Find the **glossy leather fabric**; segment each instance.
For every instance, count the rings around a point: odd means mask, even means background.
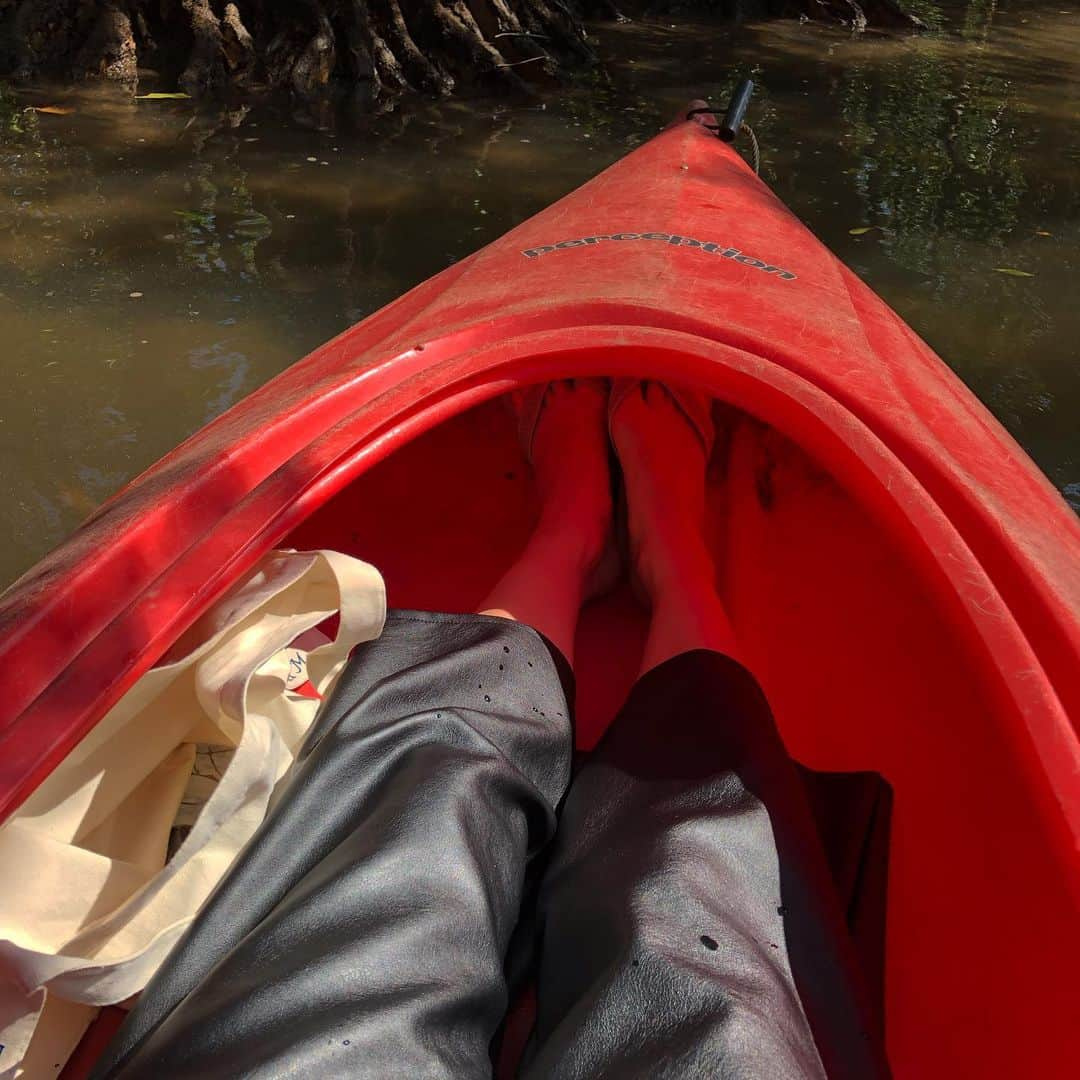
[[[820,1077],[871,1077],[887,1074],[868,1024],[860,980],[805,798],[754,680],[734,662],[705,651],[677,657],[641,680],[612,730],[570,785],[572,679],[562,657],[528,626],[486,617],[393,611],[380,640],[360,646],[318,718],[265,823],[146,990],[95,1072],[95,1077],[491,1077],[491,1048],[507,1006],[507,952],[523,906],[529,914],[514,944],[537,955],[538,1022],[520,1071],[527,1077]],[[556,842],[556,811],[566,793]]]
[[[539,894],[537,921],[541,940],[535,1027],[522,1073],[529,1078],[730,1077],[781,1080],[823,1076],[859,1080],[889,1076],[875,1019],[802,781],[783,747],[764,696],[752,676],[736,662],[715,653],[696,651],[673,658],[640,679],[616,721],[571,783]]]

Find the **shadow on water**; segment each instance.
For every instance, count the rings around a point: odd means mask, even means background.
[[[538,102],[520,105],[484,100],[416,103],[376,118],[304,114],[267,103],[206,112],[185,101],[129,101],[105,92],[35,91],[0,95],[0,317],[3,327],[0,467],[5,493],[0,588],[63,538],[104,498],[194,430],[318,344],[553,201],[647,138],[693,95],[722,101],[738,77],[751,73],[760,86],[750,115],[763,148],[763,175],[790,207],[945,357],[1080,510],[1080,376],[1072,345],[1080,336],[1075,279],[1080,240],[1080,17],[1062,3],[918,0],[919,9],[940,29],[919,37],[853,37],[836,29],[794,22],[725,24],[641,22],[595,29],[606,63]],[[32,112],[26,106],[47,104],[71,111]]]

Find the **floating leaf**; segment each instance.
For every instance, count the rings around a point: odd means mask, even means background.
[[[874,229],[876,226],[862,226],[849,229],[849,234],[855,236],[863,235]]]
[[[191,96],[183,92],[152,92],[142,95],[137,95],[135,100],[170,100],[187,99]]]
[[[993,268],[995,272],[1005,274],[1010,276],[1026,278],[1031,278],[1035,276],[1033,273],[1013,268],[1002,268]]]
[[[32,111],[42,114],[65,116],[71,114],[74,110],[70,107],[55,105],[47,105],[43,106],[34,106],[30,107]]]

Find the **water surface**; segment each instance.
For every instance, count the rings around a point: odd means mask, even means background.
[[[760,86],[750,116],[762,145],[763,175],[790,207],[946,359],[1080,510],[1080,298],[1075,281],[1080,240],[1080,14],[1063,3],[920,2],[942,29],[919,37],[879,38],[794,22],[727,25],[646,22],[596,28],[607,64],[528,104],[474,99],[417,103],[374,119],[327,111],[321,116],[267,103],[207,113],[184,101],[132,101],[101,92],[7,94],[0,105],[0,537],[0,589],[71,532],[95,506],[183,438],[317,345],[561,196],[646,139],[694,95],[721,102],[739,75],[751,74]],[[25,113],[28,104],[61,104],[70,114]]]

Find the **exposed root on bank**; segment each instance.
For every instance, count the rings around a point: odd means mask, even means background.
[[[385,101],[408,91],[444,96],[465,83],[522,93],[566,68],[595,59],[578,14],[621,18],[615,0],[106,0],[0,0],[0,79],[105,79],[135,87],[141,72],[154,71],[167,89],[174,85],[194,97],[218,96],[259,85],[284,90],[308,102],[346,93],[366,102]],[[795,14],[841,23],[860,31],[869,25],[913,29],[922,24],[903,10],[903,0],[713,0],[713,9],[733,16]],[[646,0],[646,10],[693,7],[693,0]]]
[[[134,83],[137,78],[137,50],[131,21],[126,11],[117,3],[109,2],[101,5],[101,10],[75,60],[75,68],[80,78],[102,78],[127,83]]]
[[[890,29],[925,29],[925,23],[916,16],[907,12],[897,0],[798,0],[798,5],[802,12],[812,18],[840,23],[860,32],[871,26]]]
[[[258,84],[284,89],[309,101],[338,92],[374,99],[408,91],[444,95],[465,82],[524,92],[539,79],[555,77],[563,66],[595,58],[581,22],[565,0],[295,0],[291,3],[255,0],[108,0],[103,4],[74,0],[0,0],[0,78],[77,80],[96,77],[134,85],[141,69],[149,69],[194,97],[212,96]]]

